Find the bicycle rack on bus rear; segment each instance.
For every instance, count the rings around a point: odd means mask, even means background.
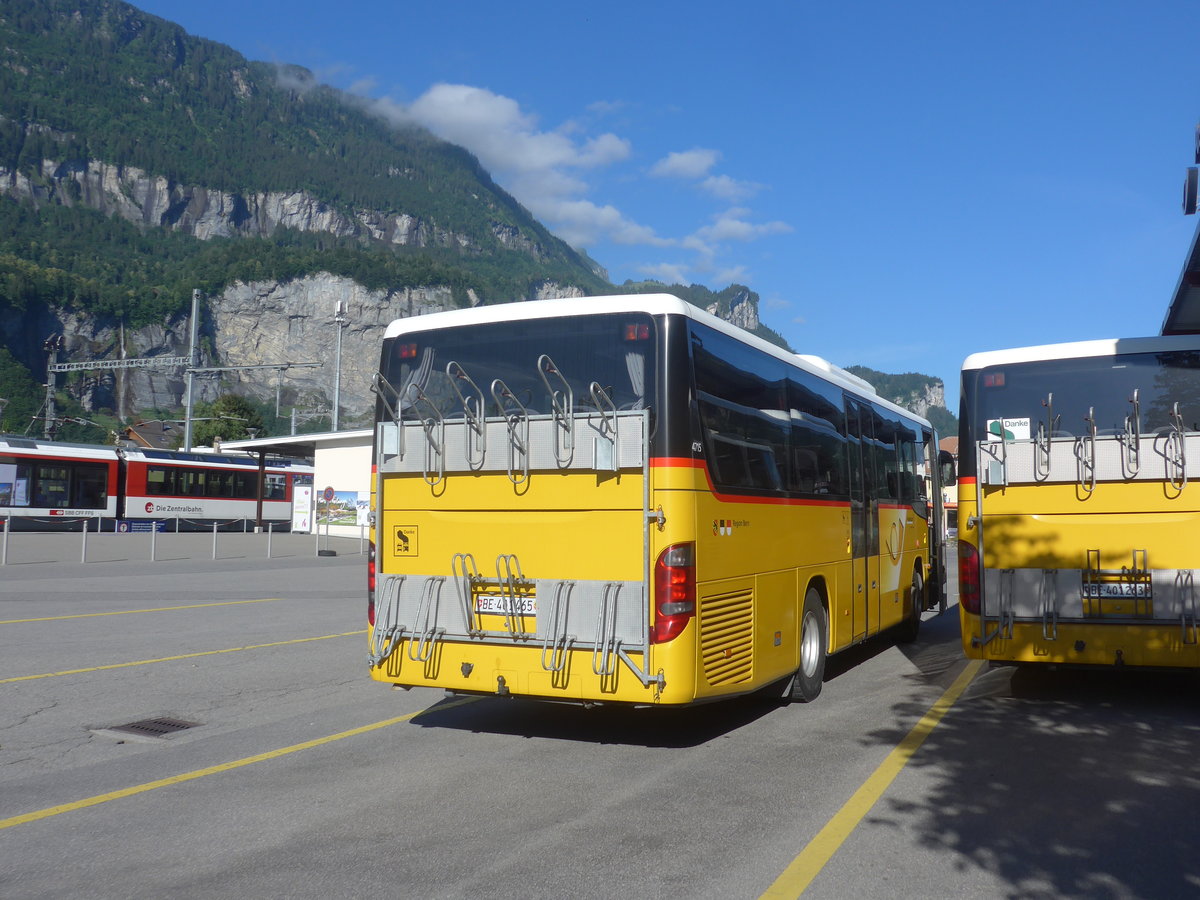
[[[423,585],[419,605],[417,611],[413,637],[408,644],[408,657],[415,662],[426,662],[431,658],[437,641],[446,634],[446,629],[438,626],[440,595],[446,579],[442,577],[431,577],[426,579]]]
[[[1042,620],[1042,628],[1043,638],[1050,641],[1057,640],[1058,634],[1057,630],[1058,624],[1057,570],[1043,568],[1039,585],[1039,603]]]
[[[1165,448],[1167,467],[1167,478],[1172,488],[1181,492],[1187,485],[1186,430],[1182,417],[1179,412],[1179,404],[1175,401],[1170,412],[1170,423]]]
[[[491,385],[491,392],[500,410],[508,431],[508,479],[517,487],[529,481],[529,439],[530,413],[501,379],[494,379]]]
[[[570,581],[561,581],[555,585],[552,595],[550,609],[545,619],[544,634],[542,645],[541,662],[543,669],[550,672],[560,672],[565,668],[568,650],[577,639],[575,635],[568,634],[568,624],[570,596],[577,583]]]
[[[575,438],[574,423],[574,397],[572,389],[552,359],[543,353],[537,360],[538,373],[550,397],[554,423],[553,448],[555,459],[560,468],[569,466],[574,452]],[[549,380],[550,376],[554,376],[562,388],[555,388]]]
[[[1189,570],[1180,570],[1176,572],[1174,581],[1176,593],[1179,599],[1181,611],[1180,617],[1181,631],[1181,640],[1184,645],[1196,644],[1198,639],[1197,630],[1197,610],[1193,572]]]
[[[481,469],[486,459],[486,402],[482,392],[460,364],[451,360],[447,365],[445,371],[454,392],[457,396],[463,410],[466,433],[465,452],[469,469],[474,470]],[[469,397],[464,395],[461,385],[469,387],[472,393]]]
[[[1147,550],[1133,549],[1131,565],[1116,569],[1101,569],[1100,549],[1088,549],[1086,567],[1081,574],[1084,617],[1099,618],[1112,617],[1112,613],[1106,612],[1104,600],[1133,600],[1133,612],[1122,617],[1143,618],[1151,617],[1153,604],[1151,571],[1147,568]],[[1109,588],[1115,584],[1121,589],[1116,593],[1109,593]]]
[[[382,664],[392,653],[403,638],[407,629],[399,620],[400,611],[399,606],[400,592],[405,576],[381,580],[381,589],[376,595],[375,622],[372,630],[369,662],[372,667]]]
[[[541,354],[538,373],[550,396],[550,415],[533,415],[501,379],[492,380],[491,393],[500,414],[486,417],[484,394],[457,361],[448,363],[444,372],[462,410],[462,418],[446,418],[419,372],[399,393],[377,372],[374,387],[397,435],[393,440],[381,427],[378,494],[381,498],[385,473],[420,473],[433,488],[454,472],[504,471],[518,489],[530,479],[532,468],[585,469],[618,474],[623,466],[639,465],[643,479],[642,558],[640,581],[590,583],[538,578],[536,591],[549,602],[537,620],[545,670],[557,671],[565,667],[569,648],[583,644],[593,646],[593,669],[602,676],[614,674],[620,659],[645,686],[665,687],[663,673],[651,674],[649,661],[650,529],[664,526],[662,511],[649,509],[649,412],[645,409],[618,411],[608,391],[593,380],[579,412],[564,373],[546,354]],[[417,622],[405,632],[414,638],[409,654],[428,660],[439,640],[508,636],[516,641],[534,638],[525,624],[522,600],[535,582],[525,577],[515,556],[501,553],[494,582],[477,571],[470,553],[454,555],[449,576],[413,575],[403,592],[402,615]],[[496,612],[505,616],[503,631],[486,630],[473,604],[483,590],[494,590],[501,600]],[[590,640],[580,640],[587,627],[569,611],[577,595],[588,614],[595,610],[598,631]],[[439,607],[446,577],[454,583],[459,613]],[[424,444],[423,458],[405,458],[414,439]],[[489,451],[505,442],[505,459],[489,460]],[[594,437],[589,455],[579,441],[584,429]],[[638,594],[639,610],[623,607],[633,590]],[[399,452],[390,456],[381,448],[394,444]]]
[[[415,383],[408,386],[409,405],[417,415],[425,435],[424,450],[424,481],[433,488],[445,480],[445,421],[438,407],[429,398],[421,387]]]
[[[592,668],[594,673],[603,677],[611,676],[615,671],[617,659],[619,655],[621,643],[616,634],[617,614],[617,604],[622,584],[611,582],[604,585],[602,600],[598,607],[594,649],[592,659]]]

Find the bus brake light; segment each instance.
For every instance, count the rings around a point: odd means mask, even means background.
[[[367,565],[367,587],[368,609],[368,622],[373,628],[375,621],[376,555],[374,541],[369,542]]]
[[[973,614],[979,614],[981,606],[981,576],[980,559],[978,551],[973,545],[961,539],[958,543],[959,586],[959,595],[960,603],[964,611]]]
[[[663,550],[656,563],[654,576],[655,588],[654,620],[650,641],[654,643],[665,643],[677,637],[696,613],[695,546],[693,542],[672,545]]]

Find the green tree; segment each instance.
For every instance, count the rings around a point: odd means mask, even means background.
[[[197,404],[193,421],[193,446],[212,446],[215,439],[225,441],[251,438],[250,428],[256,429],[256,436],[265,436],[263,419],[253,402],[242,396],[234,394],[223,394],[211,403]]]
[[[39,410],[44,392],[41,387],[26,368],[14,359],[7,349],[0,347],[0,401],[7,401],[0,413],[0,433],[23,433]]]

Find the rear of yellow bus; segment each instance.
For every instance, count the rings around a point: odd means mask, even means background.
[[[963,365],[959,471],[958,526],[962,645],[966,656],[1001,663],[1113,666],[1192,667],[1200,664],[1194,579],[1200,557],[1200,344],[1195,337],[1097,341],[974,354]]]
[[[378,405],[372,503],[375,519],[371,581],[371,672],[373,679],[397,685],[438,687],[452,692],[528,697],[582,703],[682,704],[695,700],[695,501],[688,466],[682,483],[674,467],[663,465],[663,446],[689,438],[685,385],[661,364],[669,342],[686,349],[686,326],[679,319],[597,299],[587,310],[615,310],[582,315],[581,301],[547,301],[401,320],[389,329],[376,382]],[[683,389],[683,410],[656,399]]]

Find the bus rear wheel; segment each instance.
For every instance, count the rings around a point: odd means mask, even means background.
[[[911,590],[911,609],[910,616],[899,625],[896,631],[896,639],[902,643],[911,643],[917,639],[921,623],[921,615],[925,604],[924,582],[919,565],[913,570]]]
[[[827,647],[827,616],[818,590],[811,586],[806,593],[801,616],[800,643],[800,666],[792,680],[790,694],[792,700],[800,702],[811,702],[818,697],[822,689]]]

